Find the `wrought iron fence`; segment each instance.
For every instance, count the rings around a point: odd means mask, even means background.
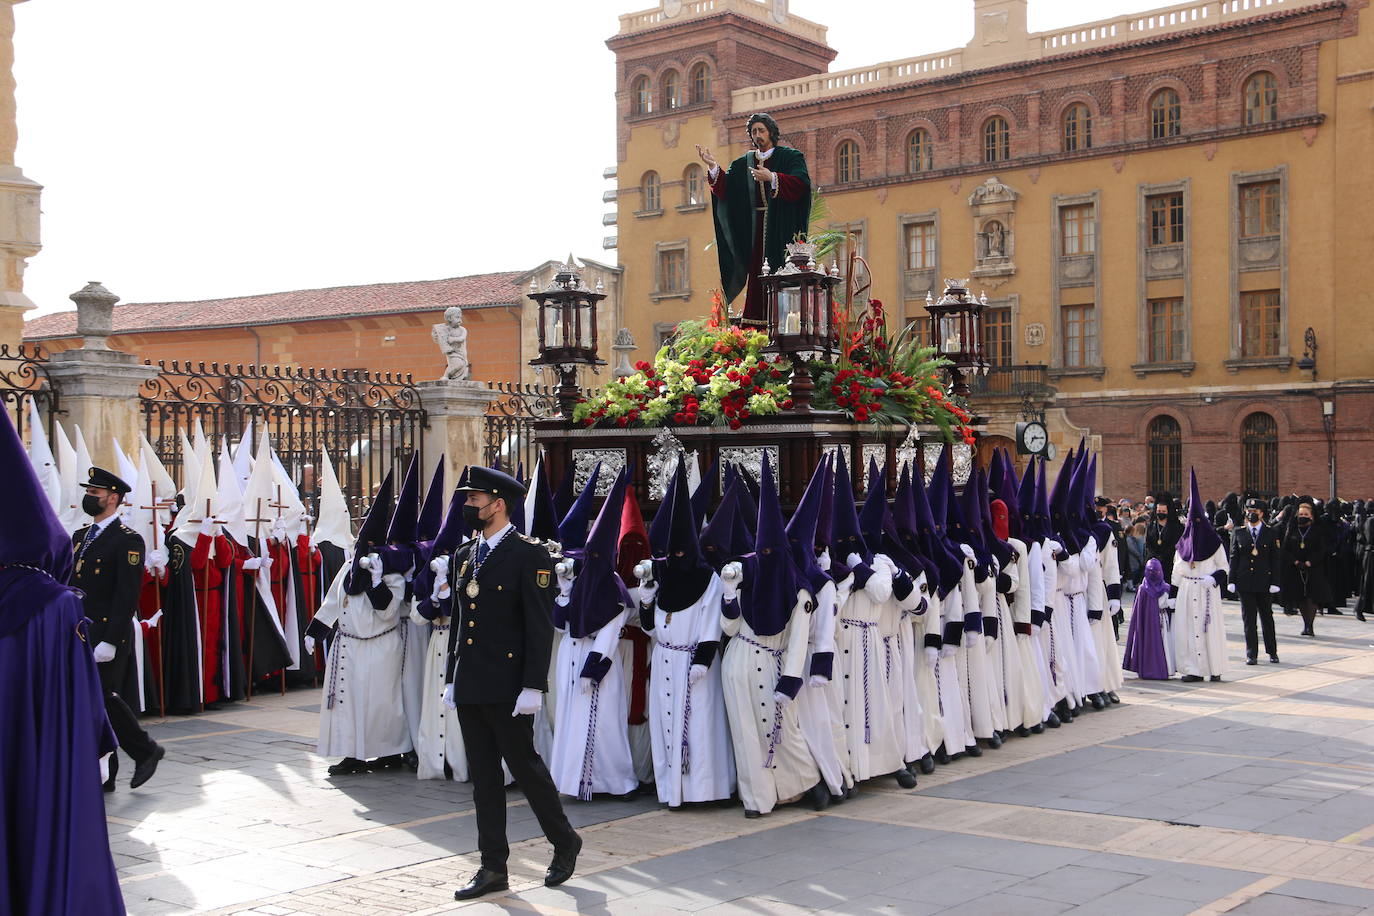
[[[48,354],[35,344],[21,344],[13,350],[6,344],[0,344],[0,403],[9,414],[23,441],[29,441],[30,404],[35,404],[45,420],[48,437],[52,439],[52,425],[60,412],[59,393],[47,375]]]
[[[375,373],[360,369],[309,369],[293,367],[159,361],[159,374],[146,382],[139,394],[147,437],[170,474],[182,487],[183,435],[189,440],[199,419],[217,460],[222,442],[238,442],[251,426],[255,450],[264,429],[270,434],[273,447],[312,514],[317,516],[319,488],[316,472],[322,449],[327,449],[354,519],[361,519],[389,469],[400,476],[413,453],[421,452],[426,418],[419,391],[410,374]]]
[[[523,468],[527,474],[532,472],[539,451],[532,434],[534,421],[557,416],[559,407],[555,390],[552,386],[503,382],[489,382],[488,387],[499,396],[489,405],[485,421],[484,464],[501,468],[512,474]]]
[[[1025,395],[1042,399],[1050,395],[1051,389],[1048,378],[1048,367],[1044,365],[1004,365],[991,367],[987,375],[974,374],[970,381],[970,397],[1021,397]]]

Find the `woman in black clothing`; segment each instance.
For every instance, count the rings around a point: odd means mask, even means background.
[[[1285,530],[1282,547],[1283,559],[1282,589],[1285,607],[1297,607],[1303,617],[1304,629],[1300,635],[1314,637],[1313,624],[1319,609],[1330,604],[1331,594],[1326,573],[1326,561],[1329,545],[1324,529],[1315,523],[1315,509],[1311,498],[1303,497],[1297,504],[1295,513]]]
[[[1357,619],[1363,622],[1367,613],[1374,612],[1374,515],[1366,515],[1362,512],[1356,515],[1360,523],[1358,546],[1361,560],[1358,592],[1355,613]]]
[[[1157,496],[1153,517],[1148,520],[1145,543],[1145,562],[1152,558],[1159,559],[1163,567],[1165,582],[1171,582],[1172,570],[1176,548],[1183,531],[1183,525],[1178,516],[1177,504],[1169,494],[1162,493]]]

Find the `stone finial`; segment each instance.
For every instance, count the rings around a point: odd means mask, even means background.
[[[611,349],[617,354],[617,361],[613,372],[618,379],[631,375],[635,371],[629,360],[629,354],[635,352],[636,344],[628,328],[621,327],[616,333]]]
[[[70,299],[76,303],[78,315],[77,332],[83,336],[82,349],[101,350],[108,350],[107,338],[112,334],[112,309],[121,298],[107,290],[99,281],[91,281],[80,290],[70,295]]]

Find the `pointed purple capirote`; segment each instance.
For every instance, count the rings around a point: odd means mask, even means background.
[[[815,595],[829,579],[829,575],[816,563],[815,541],[827,478],[827,461],[823,459],[816,467],[805,491],[786,527],[789,548],[794,564],[811,593]]]
[[[526,534],[541,541],[553,541],[557,540],[559,516],[553,498],[553,493],[547,474],[546,465],[542,457],[536,464],[530,483],[532,494],[530,517],[526,518]]]
[[[1016,502],[1008,506],[1015,505],[1021,528],[1020,538],[1029,545],[1043,540],[1044,536],[1038,521],[1038,500],[1036,480],[1038,461],[1036,456],[1031,456],[1017,492]]]
[[[770,461],[765,454],[762,464],[759,486],[759,506],[755,532],[754,552],[743,558],[746,569],[744,584],[740,591],[739,603],[742,617],[757,636],[771,636],[780,633],[787,625],[802,586],[790,552],[783,518]]]
[[[623,469],[617,477],[583,545],[578,549],[567,552],[578,558],[577,571],[567,607],[554,606],[555,626],[566,626],[568,634],[575,638],[583,638],[596,632],[613,620],[625,606],[633,606],[633,602],[615,567],[621,521],[629,478],[628,469]]]
[[[412,544],[416,542],[420,495],[420,463],[419,452],[414,452],[409,461],[386,534],[386,539],[389,543],[402,544]]]
[[[833,521],[835,498],[835,454],[824,455],[821,463],[824,469],[825,480],[822,486],[814,540],[815,547],[819,550],[827,549],[831,544],[831,534]]]
[[[701,533],[700,540],[703,556],[716,572],[720,572],[725,564],[735,558],[732,550],[735,519],[738,509],[737,499],[738,487],[737,479],[729,474],[730,465],[727,465],[727,482],[719,504]]]
[[[560,523],[558,529],[559,541],[565,550],[581,548],[586,543],[588,525],[592,518],[592,509],[596,496],[596,485],[602,470],[602,465],[599,461],[594,467],[584,487]]]
[[[986,476],[980,468],[978,474],[980,485],[978,491],[980,533],[986,546],[997,561],[1000,568],[1004,569],[1015,560],[1015,553],[1009,544],[998,537],[994,528],[991,511],[991,494]],[[1007,512],[1010,516],[1010,506]]]
[[[568,463],[558,487],[552,496],[555,510],[555,517],[558,521],[565,517],[572,507],[575,497],[575,468],[572,463]]]
[[[679,473],[682,467],[680,460],[671,477],[663,499],[648,528],[648,535],[651,551],[654,557],[663,557],[667,555],[669,534],[673,523],[671,509],[676,497],[679,486],[686,486],[685,474]]]
[[[707,516],[709,505],[715,493],[715,488],[719,474],[718,470],[719,466],[718,459],[713,459],[705,474],[701,478],[697,488],[692,492],[690,501],[697,521],[697,527],[699,531]]]
[[[431,542],[436,538],[444,517],[444,495],[445,467],[444,456],[440,455],[422,506],[417,524],[417,542]]]
[[[371,575],[361,569],[360,562],[367,554],[385,545],[394,506],[393,493],[394,481],[393,472],[388,470],[386,477],[375,495],[359,529],[354,548],[353,564],[344,581],[345,591],[351,595],[361,594],[371,585]]]
[[[859,528],[871,556],[882,551],[883,533],[889,513],[886,497],[886,467],[879,469],[875,461],[871,460],[868,478],[869,484],[862,512],[859,515]]]
[[[714,571],[702,554],[695,512],[688,491],[685,466],[680,460],[669,488],[670,499],[665,499],[659,510],[659,515],[666,515],[669,520],[662,554],[655,548],[655,569],[659,584],[657,599],[658,608],[669,613],[680,611],[696,603],[701,597],[710,583]]]
[[[846,558],[855,553],[866,562],[872,562],[873,556],[864,540],[854,499],[852,485],[843,452],[838,452],[835,471],[834,500],[831,534],[832,554],[832,567],[841,573],[835,563],[847,565]]]
[[[1183,533],[1178,542],[1176,549],[1178,557],[1186,562],[1201,562],[1213,556],[1222,544],[1210,519],[1206,517],[1204,506],[1200,496],[1195,470],[1190,465],[1190,498]]]
[[[945,538],[942,530],[935,520],[929,498],[928,487],[917,477],[913,475],[912,484],[912,498],[923,555],[934,564],[937,570],[937,581],[931,583],[942,598],[948,595],[961,581],[964,559],[962,554]]]

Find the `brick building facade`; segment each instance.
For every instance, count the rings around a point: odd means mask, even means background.
[[[1027,0],[973,0],[974,36],[967,46],[831,74],[824,27],[755,0],[715,0],[627,13],[608,44],[617,55],[617,244],[624,273],[628,325],[639,342],[653,341],[680,320],[705,313],[718,278],[710,210],[693,144],[711,146],[723,162],[743,152],[747,116],[767,110],[782,124],[783,142],[805,152],[813,182],[824,192],[835,224],[851,229],[889,313],[923,318],[925,297],[946,277],[966,277],[989,297],[988,343],[996,369],[974,396],[993,436],[1009,436],[1022,411],[1021,389],[1032,390],[1061,452],[1085,435],[1102,453],[1103,492],[1137,496],[1148,488],[1178,489],[1191,463],[1209,492],[1328,493],[1332,457],[1342,496],[1374,495],[1374,333],[1369,329],[1374,271],[1363,220],[1374,204],[1374,27],[1367,0],[1204,0],[1041,33],[1026,30]]]

